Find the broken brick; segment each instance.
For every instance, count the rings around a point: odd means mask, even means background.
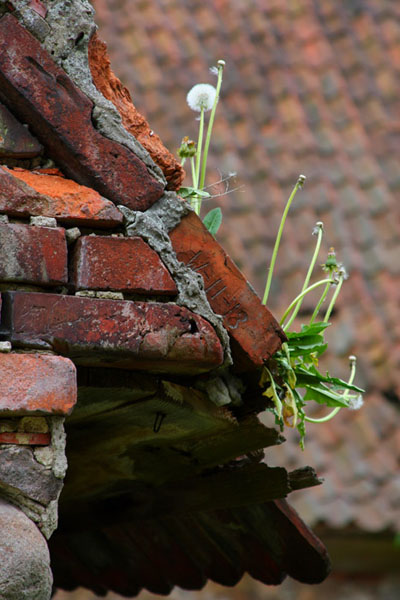
[[[240,354],[240,362],[247,356],[254,365],[260,366],[278,350],[285,338],[284,333],[268,309],[262,303],[243,275],[223,249],[208,231],[195,213],[191,211],[170,234],[173,247],[179,260],[183,262],[192,269],[202,275],[207,296],[212,309],[223,317],[223,323],[234,342],[232,349]]]
[[[36,284],[37,285],[56,285],[68,282],[67,263],[67,249],[64,229],[60,228],[36,227],[22,224],[0,223],[0,236],[1,240],[0,251],[0,281],[5,281]]]
[[[4,105],[0,103],[0,157],[5,158],[19,158],[23,159],[32,158],[38,156],[42,153],[43,148],[36,138],[31,135],[27,128],[17,121]]]
[[[55,218],[68,225],[80,225],[88,227],[107,227],[111,228],[121,224],[123,219],[122,215],[112,202],[102,197],[99,193],[92,189],[81,185],[72,180],[64,178],[57,170],[52,170],[59,174],[46,174],[50,169],[39,171],[30,171],[23,169],[9,169],[5,167],[0,168],[0,211],[11,216],[22,217],[41,215]]]
[[[115,238],[103,236],[86,236],[80,238],[76,244],[74,256],[74,271],[72,280],[74,285],[77,289],[94,289],[151,294],[176,295],[177,289],[171,276],[158,255],[150,246],[139,237],[121,238]]]
[[[165,147],[157,134],[152,131],[146,120],[138,111],[132,101],[129,91],[115,75],[111,69],[106,44],[100,40],[95,32],[89,42],[88,53],[89,64],[94,85],[107,99],[111,101],[118,110],[121,116],[123,125],[143,146],[147,150],[154,161],[162,170],[168,183],[167,189],[177,190],[181,187],[185,173],[177,158]]]
[[[8,330],[11,340],[15,345],[51,349],[58,353],[72,357],[77,364],[93,366],[104,366],[189,374],[207,371],[223,363],[223,349],[214,329],[206,320],[184,308],[171,303],[160,303],[111,300],[43,293],[5,292],[3,296],[3,320],[2,327]]]
[[[61,68],[56,65],[49,54],[33,36],[9,13],[0,18],[0,99],[9,106],[20,120],[29,124],[33,132],[48,152],[70,178],[95,189],[101,194],[114,202],[135,210],[145,210],[162,196],[164,188],[148,171],[145,163],[126,147],[101,135],[94,127],[92,119],[93,104],[79,89]]]
[[[16,416],[25,414],[66,415],[70,413],[76,401],[77,394],[76,379],[76,369],[72,362],[67,358],[45,354],[33,354],[12,353],[8,354],[0,354],[0,414],[14,415]]]

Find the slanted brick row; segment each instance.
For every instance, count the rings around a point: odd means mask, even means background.
[[[79,239],[76,244],[74,256],[72,282],[76,289],[92,289],[165,295],[177,295],[177,289],[173,279],[155,251],[139,237],[121,238],[101,236],[86,236]]]
[[[191,212],[183,218],[179,225],[170,233],[172,244],[179,260],[202,275],[208,300],[214,312],[223,316],[223,322],[232,339],[236,367],[249,368],[248,358],[253,364],[260,366],[277,351],[285,339],[285,335],[268,309],[261,302],[240,271],[223,249],[205,227],[195,213]]]
[[[165,187],[151,175],[143,161],[125,146],[101,135],[95,128],[92,121],[93,103],[83,94],[62,69],[55,64],[50,55],[32,35],[9,13],[0,18],[0,98],[22,122],[28,122],[33,132],[52,158],[59,164],[65,173],[78,182],[93,188],[117,204],[122,204],[134,210],[145,210],[162,196]]]
[[[24,283],[30,283],[38,285],[56,285],[68,282],[67,263],[67,248],[64,229],[56,228],[36,227],[22,224],[0,223],[0,281],[4,281]]]
[[[184,308],[171,303],[136,302],[86,298],[43,293],[5,292],[3,296],[2,329],[7,331],[14,346],[48,348],[72,358],[78,364],[152,370],[156,372],[171,372],[189,374],[205,372],[223,363],[223,348],[212,326],[204,319]]]

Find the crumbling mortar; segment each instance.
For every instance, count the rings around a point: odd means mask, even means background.
[[[178,260],[172,246],[168,233],[172,229],[180,222],[181,218],[191,210],[189,206],[181,201],[174,192],[165,192],[162,198],[144,213],[137,211],[133,211],[123,206],[118,207],[124,216],[126,233],[127,237],[140,236],[158,253],[174,280],[178,290],[178,294],[174,302],[185,307],[208,320],[214,327],[224,349],[224,362],[217,372],[232,364],[228,334],[222,323],[222,318],[213,312],[206,297],[203,280],[201,276]]]
[[[53,500],[46,506],[26,496],[18,490],[0,481],[0,497],[24,512],[26,516],[36,523],[39,528],[46,539],[50,538],[53,532],[57,529],[58,521],[58,500]]]
[[[1,481],[0,482],[0,498],[3,498],[24,512],[36,524],[48,540],[57,527],[58,519],[58,497],[45,505],[27,496],[19,490]],[[64,429],[64,417],[53,416],[46,419],[51,433],[51,445],[48,449],[52,455],[46,458],[43,454],[44,448],[40,448],[32,449],[32,453],[36,461],[46,467],[46,470],[51,470],[56,478],[60,479],[64,479],[67,468],[67,461],[65,453],[66,435]]]
[[[29,0],[13,0],[12,4],[16,10],[13,14],[19,19],[30,33],[39,40],[55,61],[69,76],[79,88],[94,104],[92,115],[92,121],[95,128],[104,136],[125,146],[144,162],[148,170],[154,178],[165,186],[167,182],[160,167],[154,163],[150,155],[132,134],[128,133],[123,126],[121,117],[115,106],[100,93],[93,83],[88,58],[88,48],[89,42],[97,27],[94,21],[94,10],[88,0],[51,0],[41,0],[47,6],[47,13],[44,21],[34,10],[29,7]],[[44,32],[42,22],[49,28]]]

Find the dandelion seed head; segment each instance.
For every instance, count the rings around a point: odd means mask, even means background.
[[[215,87],[209,84],[197,84],[191,88],[187,95],[187,102],[190,108],[194,111],[201,112],[202,108],[205,111],[211,110],[216,96],[216,91]]]
[[[343,263],[338,263],[337,268],[337,270],[338,276],[344,280],[347,280],[348,278],[348,274],[346,269]]]
[[[352,410],[358,410],[362,407],[364,402],[361,394],[359,394],[359,395],[348,399],[348,408]]]

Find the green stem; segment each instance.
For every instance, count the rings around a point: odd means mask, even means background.
[[[329,414],[321,418],[317,418],[305,417],[305,421],[313,423],[321,423],[326,422],[333,418],[339,411],[343,407],[335,407]],[[355,375],[356,369],[356,358],[353,356],[351,356],[350,359],[351,370],[348,382],[349,386],[353,383]],[[343,398],[347,398],[349,394],[349,390],[347,388],[343,394]]]
[[[198,139],[196,155],[196,161],[195,166],[193,169],[194,161],[192,163],[192,172],[193,186],[196,190],[198,189],[199,175],[202,147],[203,140],[204,122],[204,108],[201,108],[200,114],[200,118]],[[192,201],[191,205],[198,216],[200,213],[200,209],[201,201],[199,197],[195,196]]]
[[[277,393],[274,380],[272,375],[267,367],[264,367],[267,372],[269,376],[273,395],[273,399],[275,406],[276,411],[279,418],[282,418],[282,403]]]
[[[332,280],[323,279],[313,284],[300,293],[292,302],[286,310],[280,321],[280,323],[281,327],[286,318],[291,311],[296,305],[299,301],[303,299],[305,295],[312,291],[318,287],[327,283],[328,281],[330,284],[334,281]]]
[[[272,279],[274,269],[278,251],[283,230],[287,215],[293,200],[298,190],[304,183],[305,179],[305,175],[300,175],[291,193],[286,205],[281,221],[277,236],[276,238],[272,256],[269,268],[267,280],[263,297],[262,304],[266,305],[268,298],[270,290]]]
[[[212,131],[215,117],[216,110],[219,99],[220,91],[222,83],[222,78],[224,65],[225,65],[224,61],[218,61],[218,78],[216,88],[216,93],[214,101],[209,120],[204,150],[202,162],[200,178],[199,183],[199,189],[203,189],[205,181],[207,161],[209,148],[210,144]]]
[[[199,133],[197,146],[196,157],[195,179],[193,183],[193,188],[199,189],[199,178],[200,166],[202,150],[203,139],[204,125],[204,109],[202,106],[200,113]]]
[[[343,276],[339,276],[339,280],[336,287],[335,291],[332,297],[329,305],[324,318],[323,321],[325,323],[329,322],[328,321],[334,306],[341,289],[344,280]]]
[[[316,318],[323,303],[324,302],[327,295],[331,286],[331,282],[328,282],[324,290],[318,303],[315,308],[310,320],[310,325],[313,323]]]
[[[323,233],[323,226],[322,222],[317,222],[318,232],[318,236],[313,256],[301,291],[303,292],[308,286],[320,249]],[[303,297],[297,304],[293,311],[291,316],[289,320],[285,325],[284,330],[287,330],[295,319],[302,304]]]
[[[193,187],[195,188],[196,180],[196,172],[194,156],[190,158],[191,164],[192,182]]]
[[[308,422],[315,423],[321,423],[326,422],[333,418],[339,411],[342,407],[335,407],[329,414],[324,417],[320,418],[316,418],[306,417],[303,419]]]

